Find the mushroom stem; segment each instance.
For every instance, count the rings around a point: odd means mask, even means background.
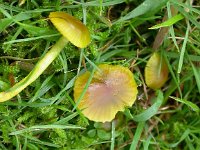
[[[61,37],[51,49],[41,58],[35,66],[33,70],[23,79],[19,82],[9,89],[3,92],[0,92],[0,102],[3,102],[8,100],[12,98],[22,91],[24,89],[38,78],[44,71],[53,61],[59,54],[66,45],[68,42],[68,41],[65,37]]]

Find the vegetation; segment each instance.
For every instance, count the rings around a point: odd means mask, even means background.
[[[39,78],[15,97],[8,101],[0,103],[0,149],[5,150],[20,149],[24,150],[51,149],[96,149],[117,149],[143,149],[147,150],[162,149],[167,149],[193,150],[200,149],[200,117],[199,113],[200,101],[200,22],[200,2],[196,0],[146,0],[142,1],[134,0],[62,0],[16,0],[12,1],[6,0],[0,0],[0,92],[5,91],[25,77],[33,68],[38,61],[52,46],[61,36],[48,18],[50,12],[61,11],[67,12],[82,21],[88,28],[91,34],[91,43],[85,48],[80,49],[69,43],[60,54]],[[128,67],[133,73],[138,86],[138,92],[137,99],[132,107],[127,107],[124,112],[119,112],[112,122],[101,123],[88,120],[75,105],[73,94],[73,88],[76,77],[87,70],[94,71],[99,64],[110,64]],[[146,86],[144,71],[147,62],[154,52],[158,52],[166,62],[169,72],[168,80],[160,89],[154,90]]]

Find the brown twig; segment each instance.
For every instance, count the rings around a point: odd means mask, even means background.
[[[160,29],[157,34],[153,44],[153,49],[155,50],[159,49],[159,48],[162,44],[166,35],[168,34],[169,28],[170,27],[164,27],[160,28]],[[172,16],[174,16],[179,12],[173,7],[171,7],[171,12]],[[163,18],[162,22],[166,21],[168,18],[168,14],[166,10],[165,16]]]

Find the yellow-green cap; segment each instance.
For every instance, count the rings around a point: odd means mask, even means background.
[[[161,57],[159,53],[155,52],[150,58],[147,63],[146,67],[145,68],[145,81],[147,85],[147,86],[153,89],[158,89],[162,87],[164,85],[168,78],[168,75],[169,71],[166,63],[164,59],[164,58]]]
[[[83,48],[87,46],[90,42],[90,34],[86,26],[80,21],[74,17],[64,12],[51,12],[49,16],[50,19],[53,24],[62,35],[73,44],[78,47]]]
[[[122,111],[128,106],[132,106],[136,98],[138,92],[136,83],[134,79],[133,74],[128,68],[117,65],[111,65],[103,64],[98,66],[99,70],[95,72],[92,80],[83,98],[78,106],[78,108],[82,110],[83,114],[89,119],[93,121],[99,122],[103,122],[112,121],[117,113],[118,111]],[[88,79],[90,76],[90,71],[89,73],[88,71],[83,74],[79,76],[75,82],[74,91],[74,96],[76,102],[79,98],[82,92],[83,91]]]

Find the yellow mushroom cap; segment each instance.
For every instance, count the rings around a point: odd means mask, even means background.
[[[87,46],[90,42],[90,34],[87,28],[82,22],[70,15],[64,12],[51,12],[49,16],[49,17],[51,21],[60,33],[68,40],[73,44],[78,47],[83,48]]]
[[[145,81],[148,87],[152,88],[153,89],[158,89],[162,87],[164,85],[168,78],[168,75],[169,71],[166,63],[164,59],[164,58],[161,57],[160,54],[156,52],[156,53],[153,54],[148,61],[146,66],[145,69]]]
[[[117,65],[113,66],[113,65],[102,64],[97,67],[101,70],[98,70],[95,72],[91,82],[83,98],[79,104],[78,107],[79,109],[83,110],[83,114],[89,119],[98,122],[102,122],[111,121],[115,116],[118,111],[123,111],[126,106],[132,106],[132,105],[136,99],[137,93],[138,93],[137,88],[137,86],[132,73],[128,68]],[[79,98],[90,76],[90,72],[87,71],[76,79],[74,89],[74,96],[76,102]]]

